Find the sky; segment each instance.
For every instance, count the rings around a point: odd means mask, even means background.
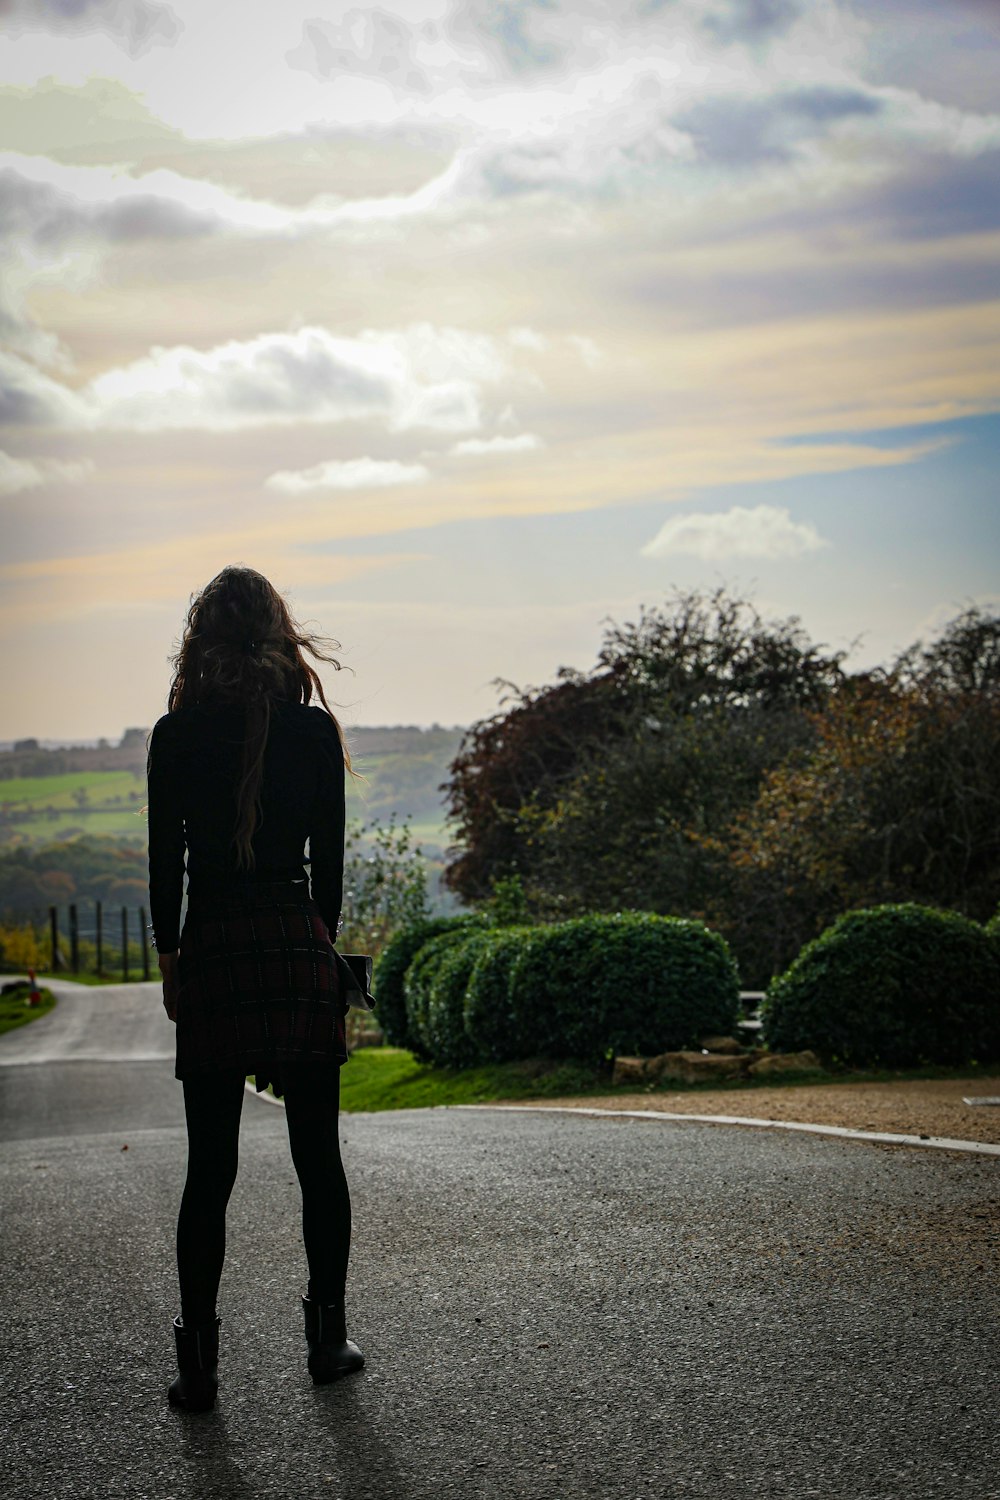
[[[345,725],[469,723],[496,710],[496,679],[537,685],[593,663],[605,628],[686,589],[729,588],[867,667],[932,634],[968,604],[1000,601],[1000,6],[993,0],[394,0],[378,5],[284,0],[5,0],[0,3],[0,737],[112,738],[163,713],[175,647],[192,594],[229,562],[259,567],[287,596],[295,614],[339,642],[344,672],[323,675]]]

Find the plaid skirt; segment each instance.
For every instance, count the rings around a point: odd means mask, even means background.
[[[252,887],[231,896],[196,901],[189,907],[180,942],[175,1075],[179,1080],[208,1069],[239,1068],[255,1077],[258,1093],[270,1084],[279,1096],[284,1092],[283,1070],[298,1064],[339,1066],[348,1059],[345,1020],[348,998],[342,993],[329,932],[305,885],[288,883]]]

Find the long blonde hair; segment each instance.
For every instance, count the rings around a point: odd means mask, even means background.
[[[341,664],[331,652],[339,643],[304,631],[292,617],[284,599],[263,575],[249,567],[228,566],[213,578],[191,601],[180,646],[173,660],[174,673],[168,696],[168,713],[193,704],[246,705],[241,778],[238,787],[234,841],[238,867],[254,868],[252,838],[259,820],[263,763],[273,705],[278,702],[308,703],[315,697],[334,721],[348,772],[353,770],[343,731],[330,707],[317,672],[305,659],[304,652],[340,670]]]

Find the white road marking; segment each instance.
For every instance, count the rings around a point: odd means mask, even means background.
[[[746,1126],[813,1133],[836,1137],[915,1147],[926,1147],[1000,1156],[1000,1145],[930,1136],[926,1137],[882,1132],[871,1132],[846,1127],[750,1117],[725,1116],[638,1110],[610,1110],[593,1107],[502,1104],[460,1104],[440,1107],[477,1110],[489,1109],[571,1113],[593,1116],[601,1116]]]

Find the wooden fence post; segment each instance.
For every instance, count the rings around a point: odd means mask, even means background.
[[[58,939],[57,910],[56,906],[49,906],[52,969],[52,973],[57,971],[59,962]]]
[[[150,979],[150,966],[146,916],[145,908],[139,907],[139,914],[142,948],[142,955],[143,977],[146,982]]]
[[[99,976],[103,971],[103,909],[101,900],[96,900],[96,971]]]
[[[78,911],[76,903],[69,903],[70,962],[71,971],[75,974],[79,972],[79,934]]]
[[[128,918],[127,907],[123,905],[121,909],[122,967],[122,982],[128,982],[129,975],[128,964]]]

